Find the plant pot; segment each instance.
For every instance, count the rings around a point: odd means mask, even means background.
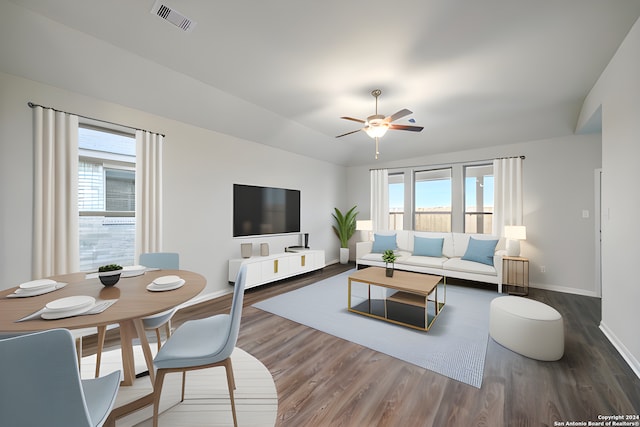
[[[394,269],[393,267],[386,267],[386,272],[385,270],[386,276],[387,277],[393,277]]]
[[[349,260],[349,248],[340,248],[340,263],[343,264],[347,264]]]
[[[98,276],[101,282],[104,286],[114,286],[119,280],[121,276],[122,270],[113,270],[115,271],[111,271],[103,272],[99,273]]]

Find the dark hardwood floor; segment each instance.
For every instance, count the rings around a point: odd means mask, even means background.
[[[328,265],[323,271],[249,290],[245,293],[245,304],[238,346],[260,360],[272,373],[278,392],[278,426],[489,426],[557,426],[561,423],[599,421],[601,415],[640,415],[640,381],[598,328],[601,312],[599,299],[531,288],[529,297],[552,305],[563,315],[565,324],[565,356],[557,362],[540,362],[515,354],[489,339],[482,388],[478,389],[413,365],[251,307],[256,302],[306,285],[354,267],[354,265]],[[179,311],[174,318],[174,327],[187,319],[204,317],[229,310],[231,297],[227,296]],[[91,340],[86,344],[85,351],[91,351]],[[112,334],[109,342],[118,342]]]

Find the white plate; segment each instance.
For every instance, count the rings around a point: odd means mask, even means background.
[[[54,285],[57,283],[53,280],[49,279],[37,279],[39,280],[35,280],[23,283],[19,285],[19,288],[25,290],[34,290],[36,289],[49,287]]]
[[[162,276],[157,278],[153,280],[153,284],[157,286],[158,287],[169,287],[173,286],[183,280],[179,276],[175,275],[168,275],[166,276]]]
[[[147,290],[157,292],[173,290],[177,289],[181,287],[185,284],[185,280],[181,279],[178,282],[170,286],[159,286],[155,283],[151,283],[147,286]]]
[[[62,318],[75,316],[80,315],[90,310],[94,307],[95,303],[82,307],[70,310],[58,311],[49,311],[46,307],[44,312],[41,315],[42,318],[48,320],[58,319]]]
[[[137,265],[133,266],[127,266],[123,267],[121,275],[122,278],[138,276],[144,274],[146,270],[146,267],[141,265]]]
[[[7,299],[8,298],[31,297],[41,295],[60,289],[66,285],[66,283],[55,283],[54,285],[38,288],[32,290],[28,290],[19,288],[14,291],[14,293],[7,295]]]
[[[90,296],[71,296],[55,300],[50,302],[45,306],[46,312],[50,313],[57,312],[62,312],[74,310],[91,307],[95,304],[95,298]]]

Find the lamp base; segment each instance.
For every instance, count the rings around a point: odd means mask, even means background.
[[[519,240],[507,239],[506,244],[506,248],[507,256],[516,257],[520,256],[520,242]]]

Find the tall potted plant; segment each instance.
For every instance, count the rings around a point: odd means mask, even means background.
[[[358,213],[356,210],[357,206],[354,206],[344,214],[337,208],[334,208],[335,211],[332,215],[336,221],[336,225],[332,226],[335,233],[340,241],[340,264],[348,264],[349,256],[348,240],[352,237],[356,230],[356,218]]]

